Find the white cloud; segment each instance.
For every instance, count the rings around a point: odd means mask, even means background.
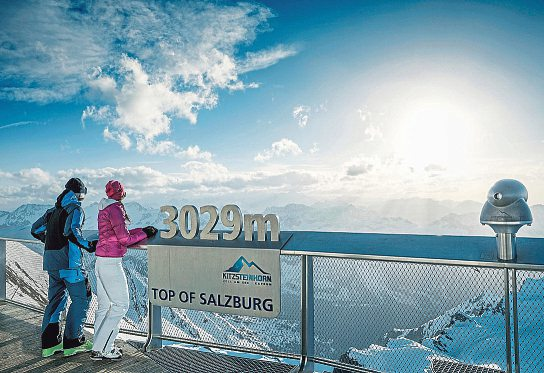
[[[0,171],[1,180],[0,185],[0,204],[16,207],[20,204],[25,203],[44,203],[54,199],[58,190],[64,187],[64,183],[59,182],[52,174],[40,168],[30,168],[28,169],[22,169],[16,172],[4,172]]]
[[[376,160],[371,158],[364,157],[360,156],[362,157],[357,157],[348,162],[344,165],[346,170],[346,175],[355,177],[366,174],[372,171],[375,167]]]
[[[269,49],[256,52],[247,52],[245,59],[240,62],[237,72],[241,74],[247,72],[266,68],[275,64],[282,59],[290,57],[297,53],[296,47],[290,46],[279,45]]]
[[[82,114],[82,122],[93,120],[105,124],[126,135],[134,142],[141,136],[151,140],[171,132],[172,119],[176,118],[196,123],[199,110],[216,107],[219,89],[237,90],[258,87],[258,83],[242,82],[237,74],[268,67],[296,53],[295,47],[282,45],[247,53],[243,50],[252,44],[258,33],[269,30],[267,22],[273,15],[270,9],[257,3],[177,2],[160,3],[143,1],[120,2],[112,0],[96,2],[81,2],[76,6],[69,6],[62,0],[47,0],[36,2],[9,2],[0,7],[0,15],[3,23],[0,32],[0,80],[14,83],[0,87],[0,99],[41,102],[63,101],[81,97],[88,100],[88,106]],[[122,140],[121,145],[126,147],[127,142]]]
[[[212,157],[211,153],[206,151],[202,151],[198,145],[193,145],[195,146],[190,146],[186,149],[180,151],[180,156],[183,158],[193,159],[197,159],[211,161]]]
[[[185,150],[173,142],[168,140],[159,141],[146,139],[145,137],[139,137],[137,140],[137,150],[142,153],[160,155],[170,155],[182,159],[200,160],[211,161],[214,155],[207,151],[202,151],[198,145],[188,146]]]
[[[314,142],[312,145],[312,146],[309,151],[310,154],[314,154],[318,152],[319,152],[320,148],[319,150],[318,143]]]
[[[23,169],[14,175],[15,177],[20,179],[23,182],[31,184],[40,185],[46,185],[52,183],[52,178],[50,174],[40,168],[31,168],[29,169]]]
[[[284,138],[276,142],[271,145],[271,149],[264,150],[262,153],[258,153],[254,158],[255,161],[263,162],[264,161],[269,160],[275,157],[281,157],[285,156],[289,154],[297,156],[303,152],[298,145],[291,140],[286,138]]]
[[[314,111],[317,113],[322,112],[327,112],[328,110],[328,106],[327,108],[328,103],[327,101],[324,103],[322,103],[317,106]]]
[[[104,186],[110,179],[117,179],[124,183],[129,193],[129,200],[136,200],[152,206],[168,203],[179,203],[180,199],[206,204],[218,202],[247,204],[256,201],[263,207],[287,203],[337,201],[358,204],[381,199],[394,199],[412,197],[463,200],[471,199],[480,200],[492,183],[503,177],[495,171],[499,167],[490,167],[488,160],[479,164],[477,172],[472,174],[452,175],[451,171],[441,174],[439,178],[425,172],[413,173],[406,164],[397,158],[366,157],[361,155],[339,165],[307,168],[272,165],[261,165],[259,171],[234,171],[219,163],[198,160],[185,162],[177,172],[165,172],[148,166],[68,169],[48,172],[40,168],[26,169],[15,172],[0,171],[0,211],[16,207],[24,203],[43,203],[52,204],[57,195],[62,191],[67,180],[72,177],[80,177],[90,189],[87,203],[97,201],[104,195]],[[517,170],[515,174],[509,176],[523,181],[530,192],[531,204],[541,203],[544,199],[541,175],[544,169],[531,163],[520,164],[515,160],[504,167]],[[503,160],[497,160],[497,164],[504,166]]]
[[[13,173],[0,171],[2,178],[0,185],[0,207],[10,206],[14,208],[23,203],[41,203],[52,204],[57,196],[62,191],[67,180],[72,177],[80,177],[89,189],[87,202],[98,201],[104,194],[104,186],[109,180],[118,179],[125,185],[130,200],[138,200],[155,206],[169,201],[174,197],[182,195],[184,199],[190,198],[194,199],[206,196],[207,200],[237,195],[248,199],[262,197],[267,193],[298,193],[305,189],[315,187],[323,178],[316,173],[297,169],[285,169],[251,172],[233,172],[222,164],[204,161],[188,161],[181,166],[181,172],[167,173],[145,166],[113,168],[115,167],[68,169],[50,173],[40,169],[28,169]]]
[[[107,106],[102,107],[98,108],[95,106],[87,106],[82,113],[81,118],[81,123],[83,127],[85,127],[87,119],[93,119],[94,121],[107,123],[111,117],[111,109]]]
[[[216,99],[215,95],[201,96],[193,92],[178,92],[172,89],[172,84],[170,80],[151,82],[149,77],[137,60],[124,56],[120,59],[123,84],[114,94],[116,103],[114,125],[118,128],[146,138],[152,139],[162,134],[170,133],[171,115],[186,119],[192,123],[196,123],[196,110],[202,106],[212,107],[215,103]]]
[[[106,127],[103,132],[103,135],[106,140],[111,140],[116,142],[120,144],[123,149],[127,150],[131,148],[132,144],[132,142],[129,136],[125,133],[120,132],[116,131],[110,131],[108,127]]]
[[[425,166],[424,171],[431,177],[435,177],[440,175],[444,173],[447,169],[447,168],[442,165],[438,164],[427,164],[429,165]]]
[[[292,112],[293,118],[297,119],[299,127],[304,128],[308,123],[311,107],[303,105],[299,105],[294,107]]]
[[[365,108],[359,109],[357,111],[361,120],[366,126],[364,132],[366,136],[366,141],[371,142],[383,138],[383,133],[381,127],[381,123],[380,118],[383,114],[382,113],[376,114],[372,112]]]
[[[211,162],[191,161],[182,165],[182,169],[184,169],[188,174],[189,178],[199,184],[215,182],[223,182],[227,181],[233,177],[233,176],[225,166],[221,164]]]

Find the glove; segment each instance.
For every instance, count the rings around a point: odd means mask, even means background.
[[[158,230],[155,227],[151,226],[147,226],[143,228],[142,229],[148,238],[152,237],[157,234]]]
[[[32,236],[37,239],[41,241],[43,243],[45,243],[46,239],[46,237],[45,233],[40,233],[38,234],[31,232]]]
[[[96,247],[98,242],[98,240],[92,240],[94,241],[89,241],[89,247],[90,248],[86,249],[89,253],[94,253],[96,251]]]

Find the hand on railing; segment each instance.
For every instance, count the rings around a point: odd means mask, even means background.
[[[143,228],[142,229],[147,236],[147,238],[148,238],[152,237],[156,235],[158,231],[155,227],[151,226],[147,226]]]
[[[86,248],[86,252],[87,251],[90,253],[94,253],[96,251],[96,247],[98,242],[98,240],[92,240],[94,241],[89,241],[89,248]]]

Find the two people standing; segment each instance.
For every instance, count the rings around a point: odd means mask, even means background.
[[[43,269],[49,272],[48,304],[45,311],[42,326],[42,357],[48,357],[61,350],[67,356],[92,350],[91,358],[95,360],[110,359],[119,359],[123,353],[113,345],[119,329],[119,323],[128,310],[129,300],[126,278],[122,266],[122,258],[130,245],[156,234],[157,230],[151,226],[129,230],[127,226],[130,221],[121,200],[127,195],[119,181],[110,181],[106,186],[107,197],[100,202],[99,221],[99,241],[86,241],[81,232],[85,218],[81,203],[87,192],[87,188],[79,178],[72,178],[67,183],[64,190],[58,198],[54,208],[50,209],[33,224],[31,232],[33,236],[45,243]],[[97,258],[95,268],[97,283],[98,308],[95,317],[95,331],[94,344],[85,340],[82,330],[92,294],[86,271],[83,266],[81,248],[91,253],[96,251]],[[67,314],[63,338],[60,331],[60,316],[66,305],[68,294],[72,302]]]

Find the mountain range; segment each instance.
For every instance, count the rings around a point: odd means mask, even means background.
[[[478,222],[482,204],[474,201],[440,201],[429,199],[411,198],[376,202],[363,206],[356,206],[352,204],[339,204],[335,205],[319,204],[308,205],[302,204],[291,204],[266,208],[263,213],[273,213],[279,216],[282,230],[339,231],[350,232],[423,234],[444,235],[468,235],[491,236],[494,232],[487,226],[483,226]],[[50,206],[33,204],[25,204],[10,212],[0,210],[0,235],[16,238],[30,238],[29,229],[32,223],[42,215]],[[165,228],[162,222],[165,216],[158,208],[145,207],[136,202],[127,202],[125,206],[133,227],[152,225],[158,228]],[[544,237],[544,204],[531,205],[533,216],[533,224],[529,227],[523,227],[519,232],[519,236]],[[89,230],[97,230],[98,202],[85,206],[86,219],[84,229]],[[206,225],[208,216],[200,216],[201,225]],[[223,228],[219,223],[216,229]]]

